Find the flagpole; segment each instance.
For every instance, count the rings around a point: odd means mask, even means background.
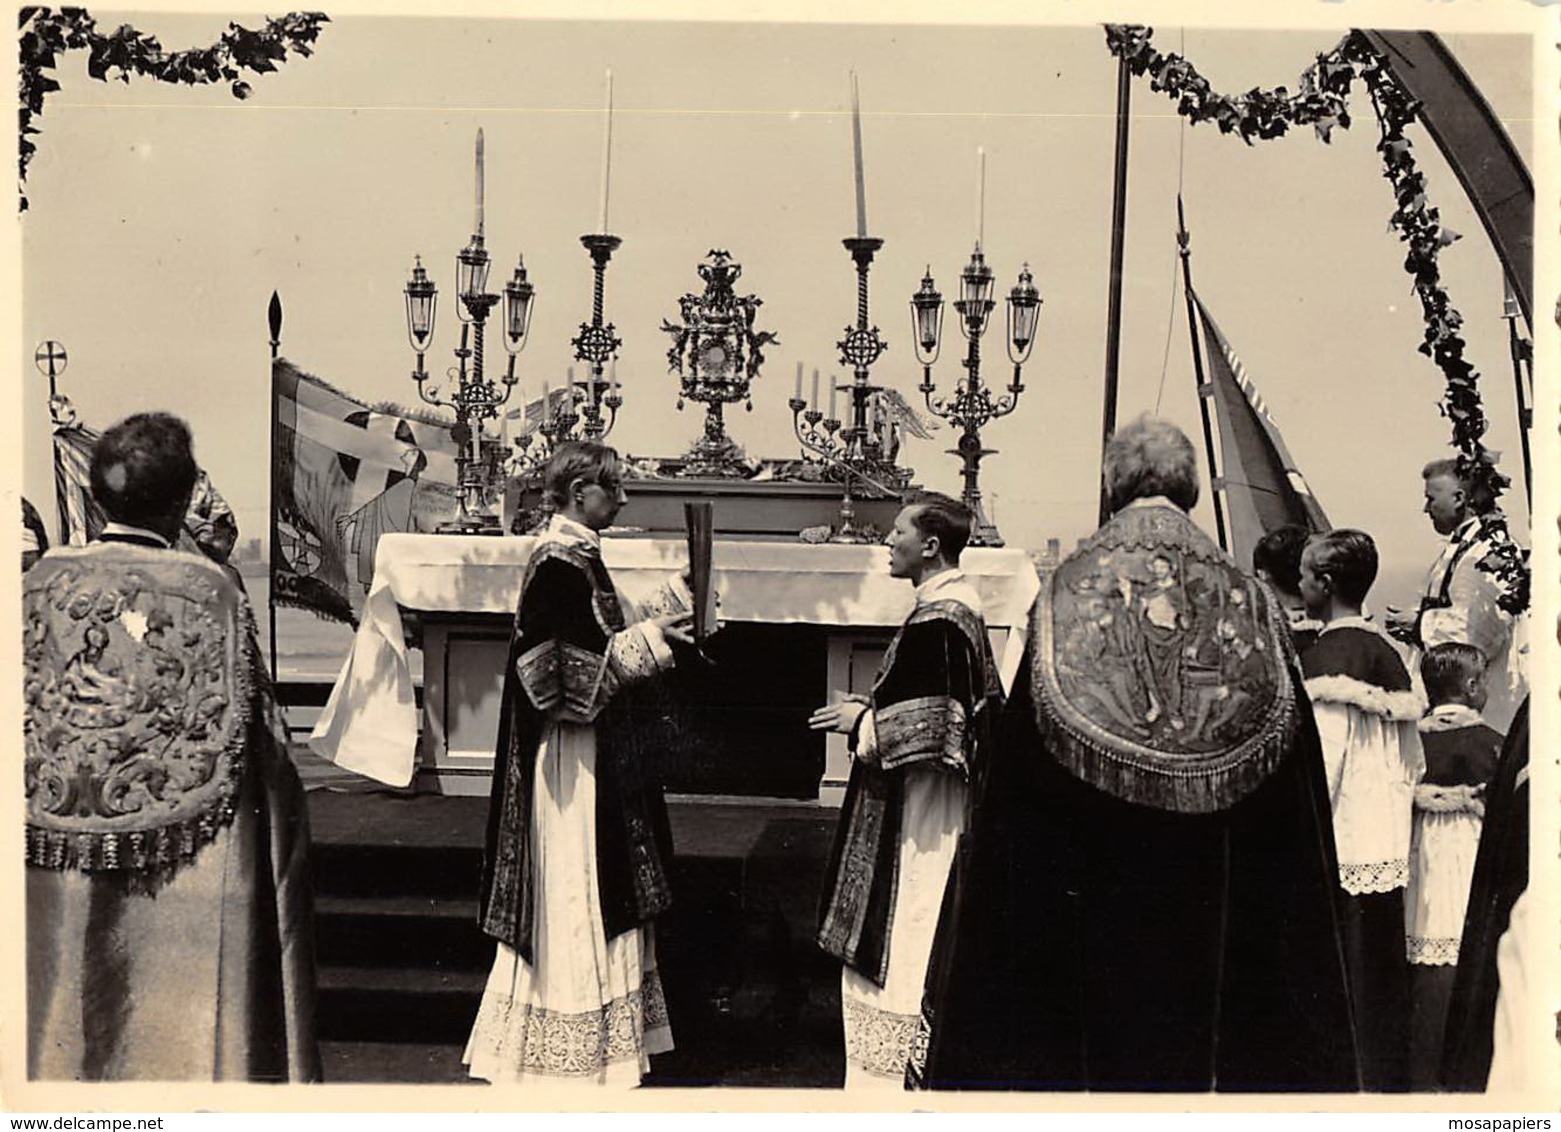
[[[268,461],[271,471],[268,513],[267,574],[270,673],[273,686],[278,683],[277,634],[277,617],[274,587],[275,573],[274,557],[277,547],[276,532],[276,463],[278,420],[275,374],[275,364],[279,356],[282,310],[279,294],[274,289],[268,308],[268,323],[270,334],[271,375],[268,384],[268,393],[270,404],[270,425]]]
[[[1509,279],[1505,282],[1504,317],[1509,326],[1509,344],[1515,381],[1520,443],[1524,469],[1526,499],[1532,508],[1532,469],[1529,431],[1532,426],[1533,416],[1525,387],[1525,364],[1532,362],[1532,344],[1523,338],[1519,332],[1517,323],[1520,315],[1517,299]]]
[[[1116,141],[1106,363],[1102,432],[1102,451],[1116,428],[1120,344],[1123,254],[1125,233],[1130,90],[1131,74],[1124,56],[1119,62],[1116,113]],[[1110,516],[1110,503],[1102,480],[1099,509],[1099,521],[1103,525]]]
[[[1210,496],[1214,512],[1217,537],[1221,550],[1230,551],[1220,491],[1217,486],[1219,477],[1209,404],[1212,389],[1205,376],[1198,330],[1198,322],[1190,269],[1190,237],[1185,225],[1182,197],[1178,193],[1177,200],[1178,230],[1177,237],[1182,267],[1184,291],[1198,398],[1206,449],[1210,483]]]

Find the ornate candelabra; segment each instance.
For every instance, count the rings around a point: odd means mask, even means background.
[[[437,288],[417,257],[405,292],[409,337],[417,359],[412,376],[424,403],[455,409],[456,421],[451,433],[456,446],[458,517],[439,526],[440,533],[499,533],[499,521],[490,509],[500,488],[500,462],[495,459],[492,439],[483,435],[483,422],[495,419],[516,386],[515,361],[527,338],[534,294],[522,258],[504,289],[504,343],[509,359],[502,381],[491,380],[485,370],[485,331],[487,320],[501,296],[486,291],[491,258],[484,245],[484,138],[479,128],[476,144],[476,225],[470,243],[456,255],[458,315],[462,324],[456,362],[447,372],[456,384],[451,394],[429,389],[424,365],[435,322]]]
[[[794,432],[806,459],[822,463],[828,471],[840,477],[844,487],[839,530],[831,537],[834,542],[859,543],[870,541],[869,536],[855,526],[853,484],[859,482],[885,496],[901,495],[909,483],[911,472],[896,466],[893,455],[886,451],[880,432],[869,425],[869,413],[874,396],[884,388],[870,383],[870,368],[888,347],[877,327],[869,324],[869,273],[874,255],[884,242],[879,238],[861,235],[843,240],[855,264],[857,275],[857,308],[855,325],[847,326],[837,346],[842,364],[852,368],[852,383],[831,389],[829,414],[826,418],[815,402],[811,407],[801,397],[800,388],[789,402],[793,414]],[[838,417],[834,409],[836,388],[843,388],[849,393],[848,420]]]
[[[779,342],[775,333],[754,330],[754,320],[762,300],[755,295],[735,296],[734,285],[743,268],[731,259],[727,250],[711,250],[697,269],[706,286],[703,294],[686,294],[679,299],[681,325],[663,319],[662,329],[675,339],[667,354],[669,371],[678,373],[681,385],[677,406],[681,412],[687,398],[707,405],[703,434],[685,456],[684,475],[731,478],[747,476],[742,449],[725,433],[724,404],[744,401],[751,412],[751,383],[757,378],[764,360],[763,347]]]
[[[1008,353],[1014,372],[1006,392],[997,397],[982,383],[980,347],[993,306],[994,277],[983,256],[978,239],[971,259],[960,276],[960,296],[954,303],[968,347],[962,363],[965,372],[950,398],[934,397],[932,366],[938,358],[944,302],[928,269],[911,303],[917,356],[923,367],[923,381],[919,387],[930,411],[963,431],[955,449],[949,451],[963,460],[963,502],[977,518],[970,543],[977,546],[1003,546],[1003,540],[982,509],[978,481],[980,460],[998,450],[982,447],[981,429],[992,421],[1013,412],[1025,387],[1021,380],[1022,367],[1032,350],[1042,301],[1026,263],[1007,298]]]
[[[545,387],[537,422],[517,439],[510,469],[520,477],[538,474],[558,445],[571,440],[602,440],[611,432],[623,400],[616,374],[616,355],[622,344],[613,324],[604,320],[605,271],[612,254],[622,242],[619,236],[602,233],[584,235],[579,238],[591,256],[594,273],[591,322],[581,322],[579,334],[571,340],[575,360],[586,364],[586,380],[576,384],[572,371],[563,388],[549,393]]]

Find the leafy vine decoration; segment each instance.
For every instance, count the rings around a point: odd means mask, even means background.
[[[1488,426],[1478,388],[1479,374],[1464,355],[1466,345],[1460,331],[1463,320],[1441,284],[1438,253],[1461,237],[1441,224],[1439,210],[1427,202],[1425,176],[1419,171],[1405,129],[1422,111],[1364,35],[1352,30],[1302,72],[1294,95],[1281,85],[1270,90],[1256,88],[1235,96],[1218,93],[1188,60],[1177,54],[1162,54],[1152,44],[1153,29],[1140,25],[1105,25],[1107,46],[1137,76],[1149,76],[1151,89],[1175,99],[1178,112],[1193,125],[1213,122],[1223,134],[1238,135],[1246,144],[1283,136],[1293,127],[1311,126],[1321,141],[1330,142],[1332,130],[1350,128],[1348,100],[1353,83],[1361,80],[1372,100],[1379,126],[1378,152],[1396,202],[1389,222],[1407,248],[1404,265],[1421,305],[1425,329],[1419,352],[1431,358],[1443,374],[1446,388],[1438,409],[1449,419],[1460,472],[1471,483],[1471,495],[1496,500],[1511,483],[1482,441]],[[1502,607],[1515,615],[1528,607],[1531,593],[1528,553],[1513,541],[1500,510],[1482,516],[1482,526],[1494,549],[1478,565],[1497,579]]]
[[[61,87],[51,73],[59,56],[68,51],[87,49],[89,77],[104,82],[115,79],[128,83],[133,74],[169,83],[204,84],[227,81],[235,99],[247,99],[253,90],[240,74],[273,72],[290,54],[307,57],[328,16],[317,12],[295,12],[271,20],[255,31],[232,23],[213,46],[166,53],[157,39],[125,24],[110,32],[99,31],[96,19],[86,9],[25,6],[19,12],[19,187],[21,211],[29,208],[25,188],[28,166],[37,149],[32,138],[41,133],[34,120],[42,116],[47,96]]]

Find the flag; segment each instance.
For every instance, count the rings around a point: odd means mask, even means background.
[[[1250,564],[1255,544],[1268,532],[1285,525],[1297,525],[1314,532],[1329,530],[1330,523],[1288,451],[1279,430],[1240,361],[1200,300],[1194,295],[1208,357],[1209,378],[1203,393],[1211,399],[1218,425],[1221,473],[1216,489],[1222,491],[1230,539],[1229,549],[1238,563]]]
[[[545,420],[550,420],[554,414],[568,406],[574,394],[575,386],[572,380],[558,387],[548,390],[544,396],[526,403],[523,408],[512,410],[505,415],[505,420],[523,422],[519,430],[522,435],[529,435],[537,430]]]
[[[83,545],[97,537],[107,522],[106,515],[91,493],[90,470],[92,452],[100,436],[97,431],[73,421],[56,427],[54,434],[54,462],[56,493],[62,544]],[[200,469],[177,545],[179,549],[202,553],[220,563],[226,563],[237,540],[238,530],[234,514],[205,471]]]
[[[100,435],[97,431],[73,422],[57,427],[54,432],[54,474],[59,527],[59,543],[63,545],[84,545],[100,533],[107,521],[104,513],[91,494],[90,483],[90,467],[92,451]]]
[[[373,408],[279,358],[273,362],[274,429],[272,447],[271,593],[276,604],[308,609],[325,618],[356,624],[356,610],[373,575],[374,553],[381,533],[431,530],[455,513],[456,450],[450,422],[392,407]]]

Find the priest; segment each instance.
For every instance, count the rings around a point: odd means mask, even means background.
[[[909,1072],[911,1084],[937,1088],[1145,1091],[1293,1091],[1358,1089],[1359,1075],[1335,899],[1336,867],[1321,755],[1282,610],[1269,588],[1241,571],[1187,516],[1199,494],[1193,446],[1175,426],[1145,416],[1113,435],[1104,456],[1105,484],[1113,516],[1050,575],[1032,612],[1026,656],[994,736],[983,782],[948,887],[929,974],[925,1009]]]
[[[188,427],[168,413],[136,414],[103,433],[92,454],[91,486],[109,521],[97,542],[52,550],[26,575],[24,587],[24,740],[28,1071],[33,1080],[298,1082],[320,1079],[320,1058],[314,1026],[315,973],[305,799],[289,756],[246,599],[222,569],[205,557],[175,550],[197,474]]]
[[[981,752],[980,733],[1000,689],[977,593],[957,566],[971,528],[970,510],[947,496],[929,494],[902,509],[887,539],[890,574],[916,586],[914,607],[888,648],[869,696],[844,699],[813,712],[810,727],[847,733],[854,761],[828,867],[817,940],[823,950],[843,962],[842,994],[847,1088],[882,1086],[902,1089],[919,1013],[929,951],[949,871],[966,812],[967,789]]]

